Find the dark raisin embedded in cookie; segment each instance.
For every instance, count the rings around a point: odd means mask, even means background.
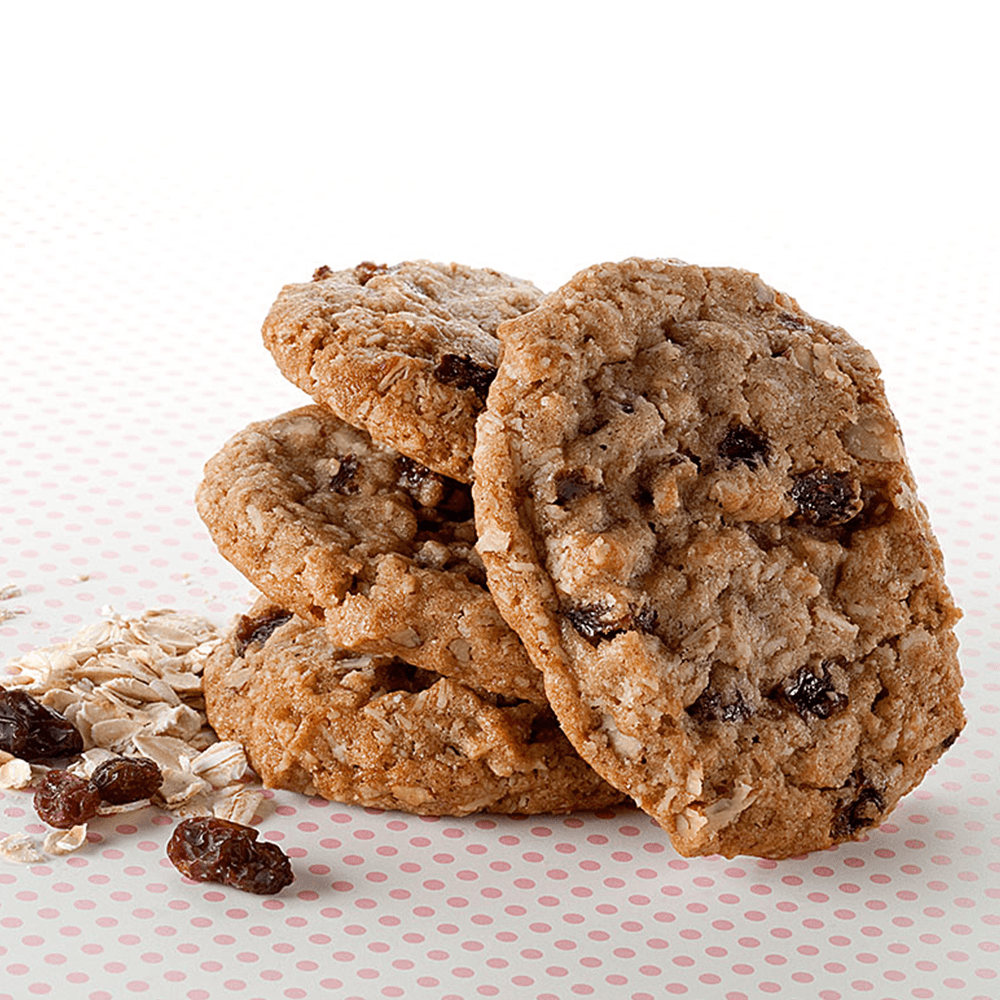
[[[688,714],[698,722],[705,723],[717,721],[728,722],[740,722],[745,721],[753,715],[753,709],[746,701],[738,690],[733,692],[732,697],[726,700],[717,692],[710,688],[706,688],[694,703],[687,708]]]
[[[328,489],[334,492],[344,494],[352,494],[357,492],[358,488],[355,478],[359,467],[358,458],[351,453],[340,458],[338,469],[329,482]]]
[[[833,822],[833,834],[836,839],[846,839],[854,836],[862,830],[877,825],[885,808],[884,798],[881,792],[868,782],[863,772],[857,771],[852,776],[848,787],[857,787],[854,797],[843,803],[835,815]]]
[[[769,451],[767,439],[751,429],[741,424],[733,424],[717,447],[719,455],[731,469],[738,464],[743,464],[753,469],[767,462]]]
[[[316,268],[312,276],[312,281],[316,282],[321,281],[329,277],[334,273],[330,267],[326,265],[319,266],[321,267]]]
[[[422,464],[402,455],[397,461],[398,485],[420,504],[426,507],[437,507],[443,497],[444,491],[444,479]]]
[[[593,645],[603,640],[608,640],[627,631],[641,631],[649,633],[654,630],[657,622],[657,613],[655,609],[644,607],[634,612],[630,610],[616,616],[616,610],[602,602],[591,604],[579,604],[562,611],[563,617],[567,619],[577,632]]]
[[[819,675],[808,666],[803,666],[794,677],[786,681],[780,688],[780,696],[792,705],[801,717],[807,720],[811,717],[826,719],[846,708],[849,700],[847,695],[837,692],[831,680],[827,663],[822,663],[819,668]]]
[[[819,468],[795,477],[790,494],[798,509],[798,516],[808,523],[818,527],[831,527],[847,523],[862,510],[861,488],[859,483],[847,473],[838,473]]]
[[[440,382],[461,389],[472,389],[481,401],[486,401],[489,387],[496,375],[496,371],[494,367],[473,361],[468,355],[444,354],[433,372],[435,378]]]
[[[578,633],[594,645],[599,641],[612,638],[625,630],[621,625],[622,618],[609,617],[614,613],[606,604],[580,604],[564,610],[562,614]]]
[[[241,658],[249,646],[258,643],[262,644],[281,626],[292,618],[292,613],[284,610],[275,610],[258,617],[240,616],[240,623],[234,634],[234,648],[237,656]]]

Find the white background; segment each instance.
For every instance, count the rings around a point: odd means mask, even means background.
[[[846,327],[878,356],[966,618],[961,626],[970,726],[946,759],[867,843],[779,866],[705,859],[681,864],[638,812],[573,820],[430,823],[277,797],[261,828],[308,858],[309,878],[278,915],[258,902],[177,883],[154,855],[169,829],[148,816],[132,834],[108,825],[75,879],[61,861],[44,871],[2,868],[0,997],[62,996],[68,981],[92,1000],[138,994],[168,998],[579,996],[799,997],[995,997],[998,941],[997,736],[998,264],[996,21],[990,4],[456,4],[4,4],[0,32],[0,582],[22,590],[0,627],[0,668],[27,649],[66,638],[108,603],[128,613],[164,603],[210,614],[221,625],[245,606],[249,587],[214,552],[190,502],[203,463],[236,429],[304,402],[260,347],[259,324],[282,283],[307,280],[315,267],[422,257],[500,268],[551,290],[590,263],[642,254],[754,269],[813,313]],[[164,903],[147,922],[114,894],[132,877]],[[8,792],[0,833],[29,828],[30,804]],[[516,884],[533,865],[567,891],[550,897]],[[71,901],[92,903],[109,923],[73,920]],[[266,976],[267,940],[284,926],[288,937]],[[301,813],[315,813],[342,832],[334,843]],[[452,857],[466,844],[462,871],[422,856]],[[196,972],[186,973],[184,944],[201,950]],[[384,897],[376,865],[392,858]],[[413,872],[433,865],[442,890]],[[147,866],[163,883],[121,873]]]

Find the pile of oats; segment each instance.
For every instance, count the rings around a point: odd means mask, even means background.
[[[152,804],[181,817],[209,815],[248,824],[262,801],[260,789],[247,781],[248,764],[240,743],[218,740],[205,718],[201,674],[205,659],[222,638],[213,623],[196,615],[151,609],[137,618],[126,618],[105,607],[102,620],[81,630],[72,641],[32,652],[9,664],[13,672],[0,678],[3,687],[21,689],[71,721],[83,736],[84,752],[68,769],[87,779],[101,762],[120,755],[149,757],[159,765],[164,781],[154,798],[117,806],[104,803],[98,815],[134,810]],[[86,842],[86,824],[67,830],[53,830],[40,845],[24,833],[0,839],[0,857],[14,861],[39,862],[48,854],[61,854],[74,850]],[[0,789],[27,789],[48,769],[0,752]]]

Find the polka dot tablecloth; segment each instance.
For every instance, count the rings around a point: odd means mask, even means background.
[[[561,817],[433,819],[348,807],[286,793],[268,793],[254,823],[291,856],[297,880],[278,897],[258,897],[180,878],[163,854],[175,818],[154,809],[94,821],[82,850],[35,864],[0,863],[0,1000],[77,997],[89,1000],[234,1000],[424,998],[428,1000],[615,998],[850,998],[1000,998],[1000,654],[997,523],[1000,468],[995,270],[960,253],[888,260],[862,247],[810,271],[793,245],[759,237],[761,260],[736,260],[797,294],[807,308],[847,327],[880,357],[922,492],[946,553],[950,582],[966,614],[960,627],[969,724],[959,741],[881,827],[862,841],[782,863],[744,858],[680,859],[650,818],[630,807]],[[164,606],[199,612],[223,626],[252,599],[250,586],[215,552],[191,502],[203,463],[235,430],[305,402],[280,376],[258,341],[259,324],[281,282],[306,279],[314,266],[354,264],[355,247],[323,244],[307,224],[251,223],[230,188],[197,192],[182,177],[81,184],[69,169],[50,165],[44,186],[24,163],[5,185],[15,273],[5,280],[0,375],[0,669],[23,652],[66,639],[110,605],[124,615]],[[0,793],[0,834],[44,834],[25,792]],[[582,264],[568,252],[538,279],[552,287]]]

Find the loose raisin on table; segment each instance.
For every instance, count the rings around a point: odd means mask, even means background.
[[[213,817],[194,817],[182,821],[176,828],[167,845],[168,858],[181,873],[194,880],[218,882],[241,890],[259,894],[275,894],[293,881],[290,861],[277,845],[267,842],[257,843],[258,831],[245,825]]]
[[[67,829],[86,822],[97,814],[101,801],[101,794],[85,779],[64,770],[50,770],[42,777],[34,796],[34,807],[39,817],[48,824],[56,828]]]
[[[240,623],[235,633],[234,644],[234,651],[237,657],[242,657],[249,646],[256,643],[264,643],[276,629],[287,622],[293,617],[291,612],[283,610],[275,610],[257,617],[241,616]]]
[[[433,371],[434,377],[441,383],[455,386],[460,389],[472,389],[481,401],[485,401],[489,387],[498,372],[494,367],[473,361],[468,355],[444,354]]]
[[[766,438],[744,425],[737,424],[730,427],[718,447],[718,454],[726,462],[728,467],[732,468],[741,463],[752,469],[766,463],[769,455],[769,446]]]
[[[830,527],[846,523],[856,516],[862,509],[861,489],[859,484],[850,474],[833,472],[819,467],[796,477],[789,495],[797,506],[799,516],[808,523],[820,527]]]
[[[150,798],[163,783],[163,777],[160,769],[156,762],[146,757],[119,757],[104,762],[95,769],[90,780],[93,787],[97,790],[104,801],[116,805],[128,803]]]
[[[84,748],[81,734],[65,717],[43,705],[23,691],[0,689],[0,749],[29,762],[38,762],[80,754]]]

